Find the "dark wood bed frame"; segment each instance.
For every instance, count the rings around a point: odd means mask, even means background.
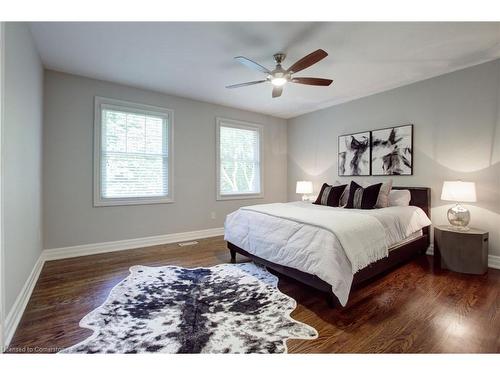
[[[409,260],[418,255],[424,254],[429,246],[430,242],[429,226],[422,229],[422,236],[418,237],[391,250],[388,257],[373,263],[355,274],[352,286],[356,286],[401,264]],[[331,285],[314,275],[289,267],[277,264],[251,254],[235,245],[228,242],[228,246],[231,256],[231,263],[236,263],[236,254],[238,253],[251,259],[255,262],[263,265],[281,274],[292,278],[312,287],[328,294],[328,301],[331,306],[340,306],[337,298],[332,292]],[[417,206],[421,208],[427,215],[430,219],[430,205],[431,201],[430,188],[420,187],[394,187],[391,189],[405,189],[410,190],[411,194],[410,205]]]

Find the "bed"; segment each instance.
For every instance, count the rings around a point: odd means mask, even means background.
[[[406,189],[410,191],[411,198],[409,207],[375,209],[376,210],[354,210],[313,205],[309,203],[298,202],[283,204],[257,205],[241,208],[226,217],[225,236],[231,256],[231,262],[235,262],[238,253],[279,273],[297,280],[314,288],[327,293],[329,303],[334,306],[346,306],[350,289],[426,251],[430,243],[429,231],[430,219],[430,189],[422,187],[393,187],[393,189]]]

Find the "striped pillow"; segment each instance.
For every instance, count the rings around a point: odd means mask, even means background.
[[[314,204],[320,205],[324,205],[334,207],[339,207],[341,198],[344,191],[347,185],[332,186],[324,183],[316,200]]]
[[[352,180],[349,190],[349,195],[346,207],[345,208],[367,209],[371,209],[375,208],[382,183],[375,184],[367,187],[363,188],[359,185]]]

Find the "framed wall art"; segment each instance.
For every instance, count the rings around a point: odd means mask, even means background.
[[[370,156],[371,154],[370,149],[371,145],[370,140],[370,133],[368,130],[367,132],[355,133],[354,134],[342,135],[338,137],[338,176],[370,176]]]
[[[375,176],[388,175],[413,175],[413,124],[371,131],[371,174]]]

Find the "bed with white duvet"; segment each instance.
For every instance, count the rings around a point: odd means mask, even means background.
[[[342,306],[346,306],[354,274],[368,265],[388,256],[390,249],[402,242],[418,235],[423,228],[431,224],[430,220],[421,208],[413,206],[398,206],[369,210],[348,209],[318,205],[305,202],[289,202],[258,205],[243,207],[227,216],[225,223],[225,240],[258,257],[274,263],[296,269],[316,276],[329,284]]]

